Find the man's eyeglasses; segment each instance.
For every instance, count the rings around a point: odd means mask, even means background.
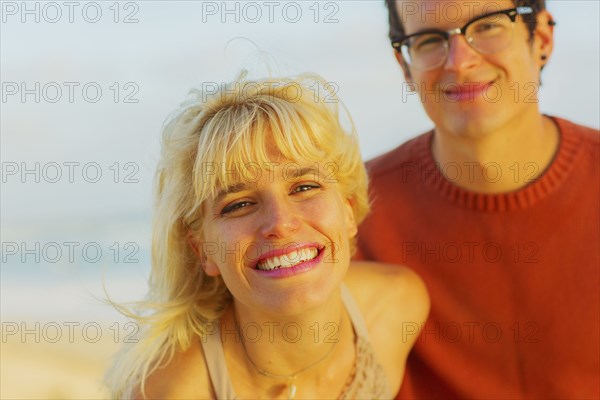
[[[452,35],[463,34],[470,46],[480,53],[485,54],[495,53],[507,48],[512,41],[514,34],[514,25],[517,15],[531,14],[534,10],[530,7],[516,7],[516,8],[498,11],[479,16],[466,23],[462,28],[457,28],[447,31],[429,29],[413,34],[393,39],[391,43],[394,48],[401,53],[407,63],[418,70],[425,71],[437,68],[444,64],[449,52],[449,39]]]

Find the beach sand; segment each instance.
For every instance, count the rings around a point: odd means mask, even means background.
[[[3,335],[0,351],[0,399],[105,399],[109,397],[107,391],[102,384],[103,375],[111,362],[111,358],[121,345],[108,335],[104,335],[95,343],[84,340],[80,337],[75,336],[71,344],[67,334],[55,343],[50,343],[41,336],[38,344],[35,335],[31,334],[23,339],[19,334],[14,335]]]

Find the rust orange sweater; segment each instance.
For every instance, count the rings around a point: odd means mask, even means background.
[[[599,132],[553,117],[561,132],[559,149],[552,163],[540,178],[515,192],[493,195],[468,192],[451,183],[437,169],[430,151],[431,132],[418,137],[368,163],[373,211],[361,226],[359,233],[359,258],[406,265],[418,272],[427,285],[431,298],[431,313],[409,358],[405,377],[399,398],[462,398],[485,399],[534,398],[540,399],[600,398],[600,295],[600,223]],[[409,323],[398,338],[405,341],[414,334],[416,326]],[[518,173],[516,168],[502,173]],[[497,173],[489,170],[490,180]]]

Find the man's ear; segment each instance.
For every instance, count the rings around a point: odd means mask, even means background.
[[[193,251],[199,261],[200,266],[204,271],[206,275],[211,276],[220,276],[220,271],[216,263],[204,253],[203,249],[202,242],[193,232],[189,231],[186,237],[188,244]]]
[[[536,28],[533,34],[533,47],[534,57],[536,57],[540,69],[544,67],[548,61],[553,51],[554,45],[554,20],[551,14],[546,10],[541,10],[537,16],[537,23]]]
[[[416,91],[415,83],[414,82],[411,74],[410,69],[407,63],[404,59],[400,51],[394,50],[394,54],[397,61],[401,67],[402,70],[404,75],[405,81],[409,84],[410,88],[412,91]]]

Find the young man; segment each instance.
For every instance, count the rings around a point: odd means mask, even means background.
[[[541,0],[518,1],[388,1],[392,43],[408,84],[419,94],[426,112],[435,125],[434,129],[369,162],[373,212],[361,226],[359,237],[359,258],[409,265],[424,279],[431,297],[431,312],[409,361],[400,398],[596,398],[600,396],[599,336],[600,295],[599,132],[556,117],[541,115],[537,101],[540,73],[552,54],[554,21]],[[398,340],[408,340],[419,328],[408,323]]]

